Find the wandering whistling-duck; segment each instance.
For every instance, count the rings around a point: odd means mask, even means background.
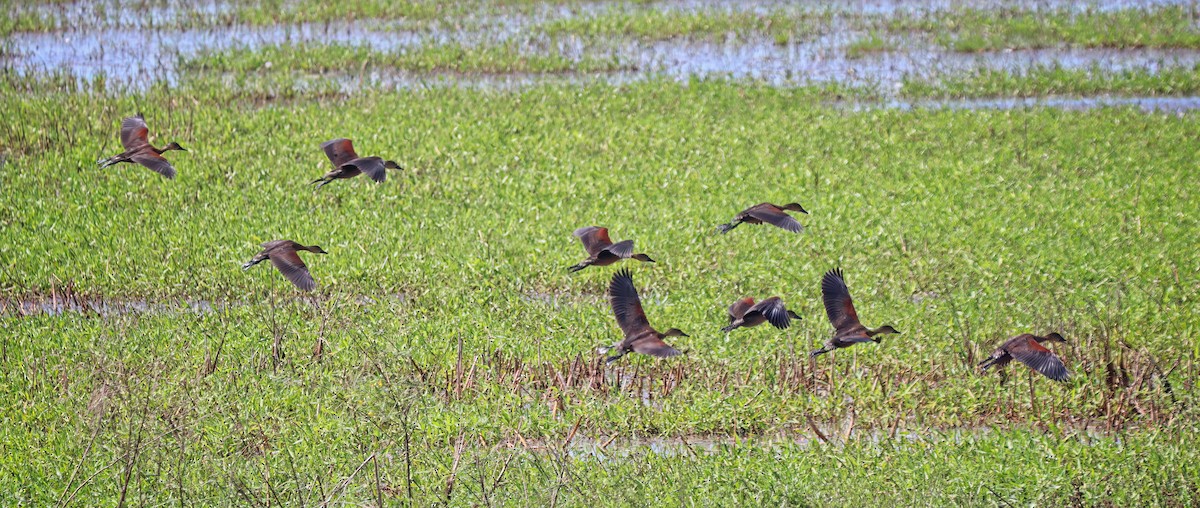
[[[321,147],[335,168],[311,183],[316,184],[318,188],[337,179],[351,178],[364,172],[377,183],[385,182],[387,169],[402,169],[396,162],[389,160],[384,160],[380,157],[359,157],[353,147],[350,139],[340,138],[321,143]]]
[[[149,143],[148,136],[148,128],[140,111],[136,116],[124,118],[121,125],[120,138],[125,151],[120,154],[98,161],[100,168],[105,168],[120,163],[128,162],[140,164],[160,174],[169,179],[174,178],[176,171],[170,163],[161,154],[171,150],[188,151],[175,142],[171,142],[162,149],[156,148]]]
[[[659,332],[650,326],[642,307],[630,273],[627,269],[621,269],[614,275],[610,284],[609,293],[610,302],[617,321],[625,336],[623,340],[608,348],[600,348],[599,352],[603,354],[615,348],[616,354],[606,359],[609,364],[631,351],[658,357],[673,357],[682,353],[665,343],[662,338],[675,336],[688,337],[688,335],[673,327],[665,332]]]
[[[722,332],[729,332],[740,327],[753,327],[766,322],[779,329],[787,329],[790,325],[790,319],[802,319],[791,310],[787,310],[779,297],[773,296],[756,303],[753,298],[747,297],[736,301],[728,308],[729,320],[728,326],[722,328]]]
[[[576,272],[588,266],[607,266],[621,260],[630,258],[645,262],[653,262],[655,261],[645,254],[633,254],[633,240],[625,240],[614,244],[610,239],[607,228],[592,226],[576,229],[573,234],[579,238],[589,256],[587,259],[569,268],[570,272]]]
[[[1065,381],[1069,378],[1069,374],[1061,359],[1050,350],[1040,344],[1046,341],[1061,342],[1066,343],[1065,339],[1058,333],[1051,333],[1044,337],[1027,334],[1022,334],[1011,338],[994,351],[989,358],[980,364],[981,370],[986,370],[992,366],[1003,367],[1015,358],[1030,368],[1055,381]]]
[[[770,203],[760,203],[744,210],[736,215],[730,223],[717,226],[719,232],[725,233],[742,223],[757,224],[768,223],[794,233],[802,231],[803,227],[797,220],[785,212],[786,210],[796,211],[807,214],[808,213],[799,203],[790,203],[782,206],[778,206]]]
[[[315,287],[315,283],[308,269],[302,259],[298,256],[298,251],[307,251],[319,254],[328,254],[320,246],[305,246],[290,240],[274,240],[262,244],[263,250],[242,266],[243,271],[265,260],[270,259],[277,269],[296,286],[303,291],[312,291]]]
[[[829,319],[835,329],[833,337],[826,341],[823,348],[812,352],[810,356],[816,356],[840,348],[848,347],[857,343],[881,341],[874,337],[881,334],[899,334],[900,332],[888,325],[873,329],[869,329],[861,324],[857,315],[847,286],[841,270],[837,268],[829,271],[823,277],[821,285],[824,305]]]

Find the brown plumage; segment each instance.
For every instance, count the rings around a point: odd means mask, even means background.
[[[655,261],[645,254],[633,254],[633,240],[625,240],[614,244],[610,239],[607,228],[592,226],[576,229],[573,234],[580,239],[589,257],[583,261],[569,268],[569,272],[576,272],[588,266],[605,266],[613,264],[623,259],[635,259],[645,262],[653,262]]]
[[[1015,358],[1030,368],[1055,381],[1065,381],[1069,378],[1069,374],[1061,359],[1050,350],[1040,343],[1047,341],[1060,342],[1066,343],[1065,339],[1059,334],[1055,332],[1043,337],[1030,334],[1022,334],[1011,338],[994,351],[989,358],[980,364],[981,370],[986,370],[992,366],[1003,367]]]
[[[300,250],[321,254],[328,254],[320,246],[306,246],[290,240],[274,240],[262,244],[263,250],[241,267],[245,270],[263,261],[270,259],[277,269],[296,286],[303,291],[312,291],[315,287],[315,283],[307,267],[298,254]]]
[[[742,223],[755,224],[768,223],[794,233],[802,231],[803,227],[797,220],[785,212],[789,210],[807,214],[808,213],[799,203],[791,203],[781,206],[763,202],[746,209],[736,215],[730,223],[717,226],[719,232],[725,233]]]
[[[883,334],[897,334],[901,333],[889,325],[873,329],[869,329],[860,323],[840,267],[827,272],[822,279],[821,286],[824,305],[829,319],[835,330],[833,337],[826,341],[823,348],[812,352],[809,356],[816,356],[840,348],[848,347],[858,343],[871,342],[880,342],[875,336]]]
[[[672,336],[689,337],[684,333],[675,327],[661,333],[651,327],[642,308],[641,303],[630,273],[627,269],[621,269],[612,277],[609,290],[610,303],[618,323],[625,336],[623,340],[608,348],[601,348],[600,354],[615,349],[617,353],[606,360],[609,364],[631,351],[658,357],[673,357],[682,353],[665,343],[662,338]]]
[[[790,325],[790,319],[802,319],[796,313],[786,309],[780,297],[772,296],[757,303],[750,297],[737,300],[728,308],[729,320],[728,326],[722,328],[722,332],[729,332],[739,327],[753,327],[766,322],[779,329],[787,329]]]
[[[386,169],[402,169],[396,162],[373,156],[369,157],[359,157],[353,148],[351,140],[346,138],[340,138],[321,143],[321,147],[335,168],[311,183],[316,184],[318,188],[337,179],[350,178],[365,173],[378,184],[386,181]]]
[[[120,154],[98,161],[99,168],[105,168],[120,163],[130,162],[140,164],[170,179],[175,178],[176,172],[172,165],[161,155],[165,152],[171,150],[188,151],[175,142],[171,142],[162,149],[157,148],[151,145],[148,140],[148,128],[140,111],[137,115],[122,119],[120,138],[125,151]]]

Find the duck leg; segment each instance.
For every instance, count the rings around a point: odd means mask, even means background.
[[[269,257],[264,255],[259,255],[247,262],[242,265],[242,270],[247,270],[253,266],[266,260]]]
[[[722,224],[717,227],[718,232],[722,233],[726,233],[731,230],[738,226],[742,221],[734,221],[726,224]]]

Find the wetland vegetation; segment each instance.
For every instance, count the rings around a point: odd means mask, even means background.
[[[894,89],[844,78],[795,83],[700,73],[681,79],[609,51],[626,43],[596,42],[610,60],[557,43],[500,37],[443,48],[422,42],[410,48],[299,41],[213,47],[174,56],[179,74],[130,83],[118,74],[18,67],[29,46],[14,36],[1,82],[0,172],[0,504],[383,505],[640,505],[787,504],[1186,506],[1200,503],[1197,391],[1200,321],[1196,140],[1200,119],[1193,112],[1149,113],[1135,107],[978,109],[843,107],[846,100],[1129,95],[1151,97],[1195,94],[1195,66],[986,68],[950,75],[913,75]],[[650,319],[688,332],[671,343],[687,354],[665,361],[632,354],[607,367],[594,349],[622,336],[603,295],[615,266],[568,273],[583,253],[571,231],[592,224],[610,227],[657,263],[628,262]],[[860,314],[873,323],[893,323],[904,334],[809,359],[831,331],[820,300],[820,274],[841,266]],[[1073,375],[1066,384],[1033,377],[1020,364],[983,376],[975,368],[1004,338],[1052,330],[1069,341],[1055,347]],[[171,152],[174,181],[132,164],[97,170],[95,160],[119,152],[119,119],[143,111],[154,142],[179,141],[189,152]],[[358,177],[315,191],[308,183],[330,169],[319,143],[339,136],[401,164],[381,185]],[[238,267],[277,237],[320,245],[330,254],[305,258],[318,290],[302,294],[273,270]],[[727,304],[738,296],[779,294],[802,318],[783,331],[767,326],[721,334]],[[583,79],[523,82],[519,87],[404,85],[356,77],[389,70],[467,80],[498,74],[579,74]],[[804,234],[748,225],[721,236],[714,228],[759,201],[802,203]],[[668,40],[610,28],[571,28],[590,6],[570,2],[553,38],[630,36],[637,48]],[[706,41],[702,28],[670,21],[708,10],[658,9],[652,3],[605,16],[659,16],[663,32]],[[907,45],[885,27],[863,33],[861,73]],[[765,36],[763,48],[780,48],[761,16],[725,12],[737,22],[720,30]],[[447,11],[372,11],[368,2],[355,19],[449,21]],[[496,8],[535,14],[545,7],[513,1]],[[286,10],[294,5],[239,3],[229,7]],[[632,74],[609,81],[584,78],[615,71]]]

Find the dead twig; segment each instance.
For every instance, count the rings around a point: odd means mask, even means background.
[[[352,473],[340,482],[329,495],[328,497],[323,500],[320,506],[325,507],[347,487],[352,479],[363,469],[367,463],[372,461],[376,457],[377,453],[373,453],[361,462]]]

